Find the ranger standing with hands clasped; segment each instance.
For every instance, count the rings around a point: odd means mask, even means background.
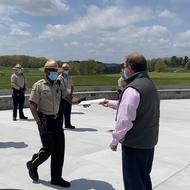
[[[13,68],[15,71],[16,72],[12,74],[11,79],[11,86],[13,91],[12,95],[13,101],[13,121],[16,121],[17,119],[17,109],[19,106],[19,118],[22,119],[26,119],[28,118],[24,116],[23,109],[25,100],[26,82],[25,78],[22,72],[22,66],[20,64],[16,64]]]
[[[69,102],[67,99],[63,98],[61,99],[60,112],[60,116],[62,119],[62,124],[63,126],[63,121],[65,118],[65,128],[73,129],[76,127],[72,125],[71,124],[71,116],[72,102]],[[68,95],[72,96],[74,87],[73,86],[72,80],[70,75],[69,74],[69,68],[70,70],[69,64],[65,63],[62,66],[62,72],[60,76],[58,77],[61,82],[61,83],[67,91]],[[79,101],[75,98],[75,99],[77,102]],[[84,100],[86,99],[82,99],[80,100]],[[63,117],[64,114],[64,119]]]
[[[61,92],[60,81],[57,80],[58,72],[57,74],[58,66],[54,60],[50,60],[46,62],[44,67],[45,75],[46,75],[44,79],[40,80],[33,85],[30,97],[29,99],[30,103],[30,108],[33,116],[37,123],[42,144],[42,148],[40,149],[38,153],[34,154],[31,160],[27,162],[27,169],[28,167],[30,177],[36,182],[39,178],[37,169],[39,165],[46,161],[51,155],[51,184],[56,185],[63,187],[69,187],[71,182],[65,181],[62,177],[62,169],[64,160],[65,148],[65,138],[63,129],[60,123],[60,119],[58,115],[61,97],[61,93],[63,94],[67,95],[66,90],[62,89],[62,92]]]

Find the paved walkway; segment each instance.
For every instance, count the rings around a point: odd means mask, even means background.
[[[73,124],[77,127],[75,130],[65,130],[66,140],[66,151],[65,162],[63,172],[63,177],[67,180],[71,181],[72,186],[68,189],[75,190],[123,190],[121,166],[121,151],[120,146],[117,152],[113,152],[109,150],[108,146],[111,139],[111,133],[108,131],[113,128],[114,124],[115,111],[111,109],[102,107],[97,105],[92,105],[91,107],[85,108],[78,106],[73,106],[72,117]],[[153,185],[155,190],[190,190],[190,100],[161,100],[161,111],[160,134],[158,146],[156,148],[154,164],[152,174]],[[12,121],[12,110],[0,111],[0,189],[21,189],[26,190],[63,189],[49,183],[50,178],[49,167],[49,160],[39,167],[39,173],[40,179],[38,183],[33,183],[29,178],[25,164],[40,147],[40,142],[36,126],[29,109],[24,109],[25,113],[29,117],[29,121],[20,120],[16,121]]]

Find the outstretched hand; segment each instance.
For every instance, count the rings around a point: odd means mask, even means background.
[[[102,102],[100,102],[100,106],[101,105],[105,107],[108,107],[109,100],[106,99]]]

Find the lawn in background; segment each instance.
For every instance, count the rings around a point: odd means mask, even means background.
[[[72,76],[73,80],[75,86],[117,86],[117,81],[120,76],[120,74],[102,74],[100,75],[78,75]],[[158,85],[189,85],[190,87],[190,72],[152,72],[151,71],[150,76],[157,86]],[[30,68],[25,68],[24,67],[23,72],[27,80],[27,88],[31,88],[34,83],[40,79],[44,78],[44,73],[38,69]],[[0,89],[9,89],[10,87],[10,77],[14,71],[12,68],[4,67],[0,67]]]

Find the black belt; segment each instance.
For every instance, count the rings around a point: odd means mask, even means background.
[[[44,118],[51,119],[55,119],[59,116],[57,115],[47,115],[41,112],[38,112],[39,117]]]
[[[46,118],[53,119],[55,119],[59,116],[55,115],[45,115]]]

